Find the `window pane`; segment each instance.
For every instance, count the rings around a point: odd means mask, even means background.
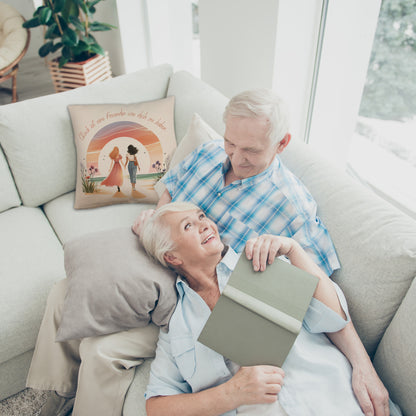
[[[416,80],[415,76],[416,60],[416,0],[383,0],[380,13],[358,119],[350,150],[349,167],[354,173],[378,192],[416,218]]]

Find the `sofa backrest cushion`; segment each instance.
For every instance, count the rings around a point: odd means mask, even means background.
[[[1,148],[0,149],[0,213],[10,208],[15,207],[21,204],[21,202],[10,171],[7,161]]]
[[[331,163],[321,157],[307,145],[291,143],[282,154],[282,159],[286,166],[301,179],[317,201],[318,207],[318,214],[326,225],[334,243],[342,267],[331,276],[342,288],[347,298],[352,319],[368,352],[372,357],[380,340],[400,305],[416,273],[416,222],[370,191]]]
[[[178,71],[173,74],[170,81],[167,96],[172,95],[176,97],[175,104],[175,130],[178,144],[185,135],[190,124],[194,113],[198,113],[215,131],[222,135],[224,131],[224,124],[222,120],[222,115],[229,100],[214,88],[185,71]]]
[[[168,65],[163,65],[154,68],[142,70],[98,83],[66,92],[7,105],[0,107],[0,141],[6,155],[24,206],[38,206],[75,189],[76,167],[76,154],[70,118],[67,109],[68,104],[134,103],[164,98],[167,91],[169,78],[172,73],[172,67]]]

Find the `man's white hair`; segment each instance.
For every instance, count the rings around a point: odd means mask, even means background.
[[[278,143],[289,133],[289,117],[286,105],[281,98],[272,91],[267,89],[257,89],[243,92],[235,96],[231,99],[226,107],[223,115],[223,119],[226,124],[228,117],[237,117],[248,118],[265,119],[269,126],[268,135],[274,145]]]
[[[172,202],[159,207],[155,212],[143,225],[140,235],[140,239],[146,252],[154,259],[162,264],[164,267],[169,267],[164,258],[166,253],[175,249],[175,245],[173,241],[169,227],[164,222],[162,217],[171,212],[181,212],[193,210],[199,210],[200,208],[189,202]]]

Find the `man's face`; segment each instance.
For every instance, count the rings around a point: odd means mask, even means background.
[[[278,145],[272,145],[271,141],[267,136],[268,125],[265,119],[248,118],[238,117],[228,117],[226,123],[226,128],[224,136],[224,143],[225,151],[230,160],[234,174],[239,179],[243,179],[254,176],[261,173],[269,167],[278,151]]]
[[[163,220],[166,225],[170,228],[172,240],[175,242],[175,248],[171,253],[186,265],[193,264],[197,264],[209,257],[216,258],[222,253],[224,246],[220,238],[217,227],[214,222],[207,218],[202,210],[190,210],[192,211],[171,212],[164,215]]]

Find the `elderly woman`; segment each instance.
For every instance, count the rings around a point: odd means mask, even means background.
[[[245,251],[255,270],[262,270],[278,256],[286,256],[292,264],[317,276],[319,282],[304,320],[302,329],[282,368],[266,365],[241,367],[196,341],[239,258],[235,252],[221,242],[216,225],[196,206],[183,202],[163,205],[145,222],[141,235],[141,240],[147,252],[162,264],[176,270],[180,276],[177,280],[178,303],[170,322],[168,333],[160,332],[155,359],[152,364],[150,378],[146,393],[146,407],[148,415],[233,415],[237,414],[264,415],[364,415],[351,387],[351,366],[343,354],[330,342],[324,333],[341,331],[350,320],[345,299],[341,291],[309,257],[295,240],[289,238],[266,235],[248,241]],[[385,408],[376,410],[376,415],[389,415],[389,406],[386,402]]]

